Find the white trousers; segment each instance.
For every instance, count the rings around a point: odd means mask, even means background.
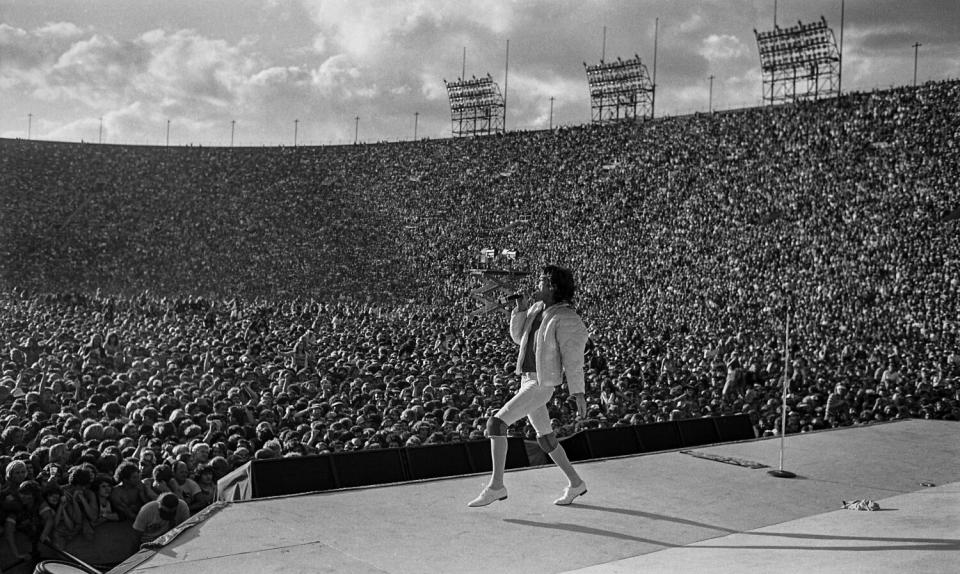
[[[538,435],[543,436],[553,432],[550,416],[546,406],[553,394],[555,387],[540,385],[535,373],[523,373],[521,377],[521,384],[518,392],[494,415],[502,420],[509,426],[526,416]]]

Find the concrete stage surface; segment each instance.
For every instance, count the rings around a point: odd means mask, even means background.
[[[552,505],[566,483],[560,470],[550,465],[507,472],[508,499],[477,510],[465,506],[481,489],[487,477],[478,475],[225,504],[206,520],[186,529],[154,554],[142,553],[111,571],[146,573],[294,572],[401,573],[516,573],[750,572],[878,572],[960,573],[960,422],[911,420],[787,436],[783,468],[799,475],[791,480],[768,475],[779,465],[779,437],[579,463],[578,468],[590,491],[567,508]],[[880,512],[841,510],[842,501],[877,500]],[[750,468],[749,463],[764,464],[768,468]]]

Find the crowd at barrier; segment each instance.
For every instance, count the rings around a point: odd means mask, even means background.
[[[788,433],[906,418],[960,420],[960,242],[950,214],[960,206],[960,82],[941,82],[829,101],[609,126],[594,126],[470,139],[362,146],[249,150],[144,148],[0,141],[2,280],[0,307],[0,456],[4,529],[0,565],[29,556],[40,541],[64,548],[88,547],[99,531],[124,529],[134,546],[152,536],[136,516],[163,506],[183,517],[212,503],[218,479],[249,460],[482,439],[487,419],[517,390],[516,349],[508,337],[506,310],[471,317],[479,303],[469,297],[481,248],[516,249],[518,259],[487,264],[531,271],[548,262],[572,267],[578,280],[577,307],[592,333],[587,350],[588,417],[577,419],[564,391],[548,405],[559,437],[585,429],[740,413],[749,414],[759,436],[778,433],[785,379]],[[533,439],[532,427],[520,422],[510,432]]]

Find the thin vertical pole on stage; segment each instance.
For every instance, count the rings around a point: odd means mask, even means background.
[[[790,341],[789,337],[790,333],[790,306],[788,297],[787,302],[785,340],[785,353],[783,383],[782,394],[782,413],[780,439],[779,462],[779,469],[768,471],[768,474],[780,478],[793,478],[797,475],[783,469],[784,444],[785,441],[787,412],[787,396],[789,384],[789,373]]]

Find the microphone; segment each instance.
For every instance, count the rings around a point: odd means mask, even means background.
[[[510,295],[498,298],[498,302],[503,305],[511,303],[523,298],[523,295],[520,293],[515,293]]]

